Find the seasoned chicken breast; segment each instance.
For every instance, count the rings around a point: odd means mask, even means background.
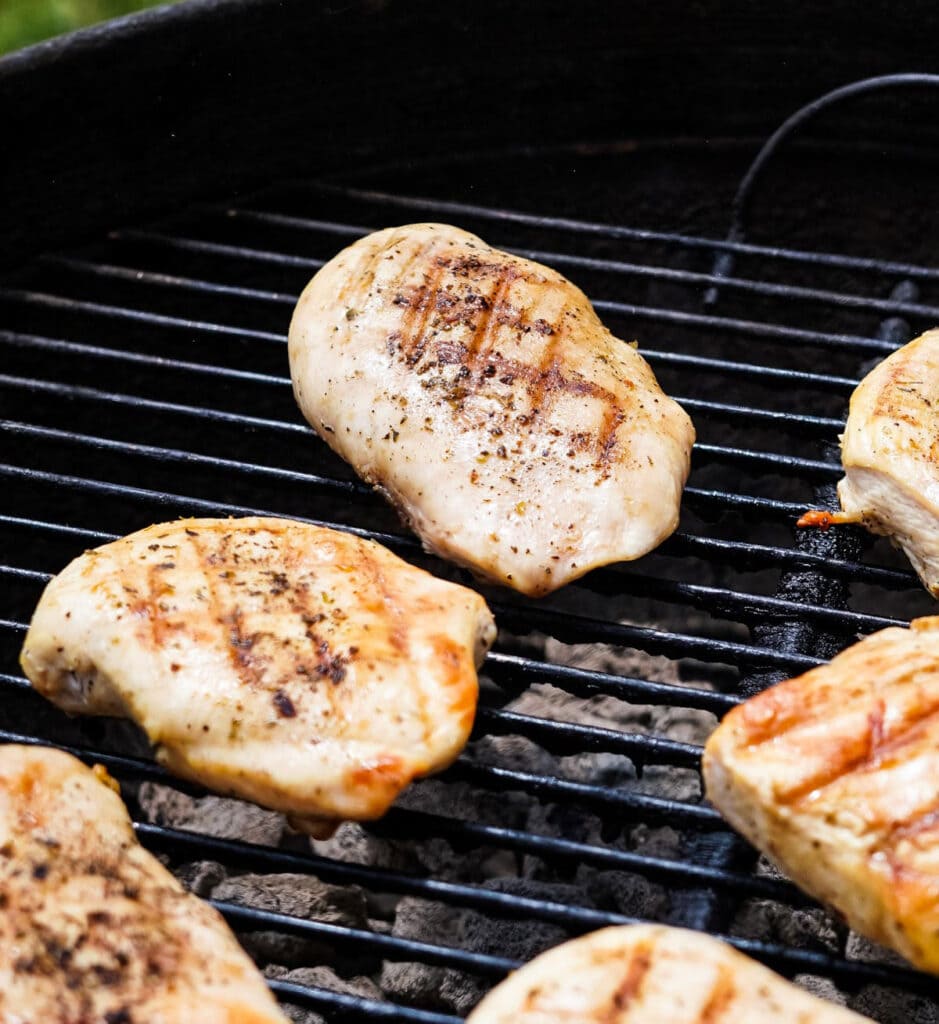
[[[479,595],[408,565],[382,547],[344,533],[281,519],[252,518],[236,520],[193,519],[152,526],[78,557],[46,587],[26,637],[20,661],[33,686],[67,712],[130,717],[146,731],[160,761],[172,771],[214,789],[288,813],[299,826],[328,835],[330,821],[379,817],[411,779],[446,767],[464,747],[474,719],[477,694],[476,670],[496,634],[492,617]]]
[[[939,676],[939,616],[915,620],[909,630],[891,627],[863,639],[827,664],[772,688],[732,710],[709,739],[703,760],[707,795],[728,821],[808,892],[836,909],[857,932],[890,946],[921,968],[939,973]]]
[[[306,418],[327,443],[388,497],[431,550],[469,568],[479,576],[533,596],[545,595],[599,565],[637,558],[655,547],[675,530],[695,432],[686,413],[661,391],[649,366],[633,348],[612,336],[599,320],[585,295],[556,271],[492,248],[470,233],[442,224],[416,224],[374,232],[343,251],[318,272],[299,299],[289,331],[289,353],[295,396]]]
[[[163,866],[137,843],[127,811],[103,769],[90,770],[68,754],[48,748],[7,745],[0,748],[0,1019],[7,1024],[194,1024],[287,1024],[264,981],[216,911],[185,891]]]
[[[720,941],[700,933],[658,925],[611,927],[558,946],[536,958],[490,992],[469,1017],[466,1024],[678,1024],[759,1024],[861,1024],[868,1019],[812,996]]]
[[[859,522],[875,533],[886,534],[905,552],[926,588],[939,598],[939,330],[931,330],[886,358],[865,377],[852,396],[842,444],[842,458],[845,474],[837,489],[843,512],[810,514],[799,522],[804,525]]]

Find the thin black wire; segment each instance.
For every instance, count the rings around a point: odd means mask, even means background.
[[[854,82],[835,89],[802,107],[783,122],[764,144],[741,181],[732,204],[733,219],[732,244],[743,237],[750,200],[767,166],[785,141],[800,128],[825,110],[846,100],[873,93],[900,88],[939,88],[939,75],[924,73],[901,73],[874,77]],[[925,269],[903,264],[885,264],[892,274],[904,278],[923,277]],[[939,271],[929,269],[928,277],[939,276]],[[734,244],[726,247],[732,252],[738,247]],[[721,288],[726,283],[720,280]]]
[[[0,286],[0,300],[50,308],[60,312],[88,314],[109,318],[129,320],[163,327],[203,333],[228,335],[235,338],[283,345],[284,336],[275,332],[263,331],[231,325],[171,316],[150,311],[56,295],[49,293]]]
[[[761,569],[785,566],[804,566],[831,575],[861,580],[892,589],[904,589],[916,584],[916,577],[913,572],[856,562],[825,558],[795,549],[679,532],[674,533],[659,549],[659,554],[673,554],[683,558],[689,554],[747,568]],[[280,422],[236,414],[144,399],[138,396],[120,396],[72,386],[34,382],[43,386],[39,389],[72,399],[79,397],[106,400],[121,400],[135,407],[236,423],[247,423],[252,426],[277,426]],[[329,477],[314,476],[316,481],[322,480],[323,486],[366,497],[372,490],[356,481],[344,481]],[[22,518],[21,523],[36,529],[65,529],[57,524]],[[693,491],[693,497],[703,499],[702,504],[717,502],[718,491],[708,498],[707,493]],[[619,576],[617,571],[595,570],[593,578],[606,574]],[[0,521],[16,522],[17,518],[0,514]],[[740,496],[728,495],[730,501],[738,500]],[[302,424],[296,424],[301,432],[307,430]],[[796,515],[802,506],[792,506]],[[0,386],[7,379],[0,374]],[[94,537],[96,531],[83,531]],[[784,515],[790,506],[782,506]]]
[[[860,380],[833,375],[779,368],[707,357],[691,353],[667,352],[642,348],[643,357],[655,364],[701,370],[723,376],[738,376],[749,380],[785,381],[789,385],[798,384],[823,391],[832,391],[839,394],[851,393]],[[51,339],[38,335],[0,329],[0,340],[12,344],[60,347],[62,351],[72,351],[101,357],[124,358],[125,350],[92,346],[65,339]],[[260,378],[264,382],[279,384],[284,378],[245,371],[231,370],[211,364],[188,363],[144,353],[130,352],[126,356],[174,369],[185,368],[191,372],[234,373],[250,374],[251,379]],[[802,415],[798,410],[791,410],[788,414],[797,419]],[[215,287],[215,282],[200,282],[199,286]]]

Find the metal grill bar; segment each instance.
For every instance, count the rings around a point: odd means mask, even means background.
[[[788,974],[804,972],[828,975],[838,981],[854,985],[867,984],[901,985],[911,991],[933,994],[935,982],[931,976],[906,968],[845,959],[813,951],[796,950],[776,944],[720,935],[721,939]],[[545,911],[556,913],[555,921],[576,929],[585,930],[610,924],[636,923],[636,919],[624,915],[559,904],[427,879],[414,879],[413,883],[432,888],[436,899],[470,889],[484,903],[499,904],[499,911],[547,919]],[[227,851],[232,850],[244,858],[270,856],[270,861],[255,862],[261,867],[288,863],[295,869],[298,856],[267,848],[136,823],[135,830],[146,845],[163,852],[178,853],[177,844],[188,842],[200,857],[211,854],[223,860]],[[255,928],[266,928],[276,920],[280,930],[298,930],[292,933],[303,933],[314,922],[266,911],[226,904],[225,909],[241,915]],[[145,763],[73,747],[60,747],[90,763],[98,762],[118,772],[126,765],[137,775],[141,770],[147,775],[152,767]],[[316,873],[327,879],[327,872],[344,871],[347,881],[355,878],[355,867],[304,854],[302,860],[317,860]],[[382,885],[397,884],[407,876],[370,867],[359,869],[370,882],[380,880]],[[44,740],[0,731],[0,741],[41,745]],[[405,957],[412,940],[392,938],[388,941],[400,944],[395,951]],[[496,968],[490,958],[482,957],[475,965],[484,971]],[[458,959],[466,951],[450,950],[444,955]],[[482,955],[466,954],[468,960],[461,964],[461,969]],[[251,867],[251,859],[242,859],[241,865]]]
[[[722,614],[732,614],[745,621],[755,615],[790,615],[800,613],[810,617],[853,626],[861,630],[871,630],[890,625],[902,624],[902,620],[852,612],[821,606],[790,602],[766,596],[617,572],[608,572],[592,580],[594,587],[604,591],[642,593],[667,600],[686,602]],[[124,442],[0,419],[0,432],[19,436],[57,440],[65,443],[115,451],[165,462],[208,467],[253,475],[269,476],[280,481],[310,484],[344,492],[370,494],[370,490],[315,475],[264,465],[197,454],[192,452]],[[400,536],[393,546],[409,552],[418,549],[412,537]]]
[[[289,378],[209,364],[196,363],[138,352],[87,345],[82,343],[0,331],[0,341],[21,347],[42,349],[91,358],[134,363],[164,370],[207,375],[218,378],[284,387],[290,387]],[[833,418],[728,404],[676,395],[674,399],[691,412],[709,414],[722,419],[739,420],[747,423],[780,426],[793,430],[831,432],[839,430],[842,424]],[[24,382],[22,386],[40,386],[44,383],[31,378],[19,378],[3,375],[0,379],[14,387],[19,379]],[[266,421],[272,429],[296,430],[303,425],[274,421]],[[108,392],[105,397],[113,401],[128,400],[129,396]],[[212,412],[199,407],[197,413]],[[245,421],[251,422],[252,417],[244,417]]]
[[[322,182],[291,182],[292,186],[384,205],[441,214],[453,214],[487,220],[610,238],[647,242],[662,242],[675,247],[703,250],[709,253],[720,251],[763,257],[808,265],[817,265],[884,274],[894,277],[930,280],[939,280],[939,269],[896,261],[854,257],[838,254],[759,245],[738,240],[710,239],[677,233],[655,231],[569,218],[537,215],[522,212],[425,197],[417,197]]]
[[[447,1014],[401,1006],[393,1003],[344,994],[313,986],[303,986],[282,981],[268,979],[268,985],[275,995],[284,1002],[329,1013],[331,1017],[360,1021],[365,1018],[399,1024],[462,1024],[462,1018]]]
[[[140,457],[147,457],[165,462],[199,463],[216,468],[236,469],[240,472],[305,483],[328,489],[366,496],[373,493],[372,489],[363,484],[261,464],[253,464],[156,446],[117,441],[97,436],[45,428],[11,420],[2,420],[0,428],[9,433],[31,434],[49,438],[56,436],[64,443],[100,449],[122,450]],[[701,443],[695,447],[706,462],[724,462],[787,475],[836,479],[841,475],[840,470],[820,461]],[[29,378],[14,378],[0,374],[0,386],[6,384],[27,389],[65,394],[134,407],[147,400],[128,395],[109,393]],[[226,413],[222,410],[198,409],[197,414],[201,417],[294,433],[310,435],[310,430],[305,425]],[[165,411],[190,412],[190,407],[167,407],[171,403],[160,403],[159,407]]]
[[[851,352],[888,353],[893,348],[879,339],[857,335],[810,330],[737,318],[690,313],[671,309],[592,298],[592,304],[598,313],[715,330],[728,334],[741,334],[781,343],[801,342]],[[117,238],[141,241],[194,252],[226,256],[250,261],[292,266],[315,272],[325,261],[294,257],[278,252],[170,236],[151,231],[118,232]],[[6,289],[8,297],[40,304],[56,305],[55,297]],[[106,307],[98,312],[106,315],[120,315],[119,310],[113,313]],[[186,326],[185,321],[179,324],[168,323],[163,326]],[[232,327],[232,333],[245,333]]]
[[[27,469],[3,463],[0,467],[0,475],[33,477],[37,481],[43,481],[73,488],[138,498],[165,505],[175,503],[212,514],[251,515],[275,515],[276,513],[228,503],[215,502],[125,485]],[[739,495],[687,487],[683,495],[692,504],[701,508],[732,509],[757,516],[775,515],[789,522],[801,515],[805,508],[804,504],[747,495]],[[370,539],[388,538],[380,542],[392,545],[406,544],[410,538],[359,530],[351,526],[343,526],[349,531]],[[319,525],[327,525],[316,520],[295,516],[298,520]]]
[[[852,561],[825,558],[808,552],[741,541],[727,541],[708,536],[691,534],[678,531],[659,550],[661,554],[690,555],[717,560],[746,569],[775,568],[781,566],[797,566],[810,567],[822,573],[867,582],[891,589],[905,589],[917,583],[915,573]],[[17,523],[39,529],[66,532],[72,528],[60,524],[44,522],[0,514],[0,522]],[[179,407],[169,403],[153,403],[129,396],[134,405],[141,408],[155,407],[160,411],[189,413],[190,407]],[[360,484],[323,476],[322,486],[360,494]],[[50,393],[81,397],[86,389],[79,389],[66,385],[49,386]],[[74,533],[83,533],[96,540],[114,539],[114,535],[92,530],[76,529]],[[604,578],[608,570],[594,570],[591,579]],[[255,425],[267,422],[253,418]],[[219,413],[220,418],[227,419],[227,414]],[[618,577],[623,574],[609,570]]]
[[[549,802],[576,804],[603,813],[613,813],[625,820],[640,820],[706,830],[726,830],[726,825],[713,809],[705,805],[689,803],[577,782],[561,777],[514,771],[475,761],[464,755],[448,771],[447,778],[451,781],[466,781],[485,789],[501,792],[523,792]],[[78,748],[62,747],[87,760],[97,760],[123,778],[156,782],[196,796],[205,795],[205,790],[171,776],[154,763],[100,752],[75,753]],[[0,673],[0,685],[16,690],[31,691],[30,684],[21,676]],[[46,741],[17,734],[0,732],[5,742],[42,743]],[[25,625],[4,620],[4,626],[25,633]],[[362,868],[359,877],[375,881],[372,868]],[[261,847],[267,857],[271,852],[268,847]],[[341,876],[338,881],[351,880]]]
[[[16,302],[45,307],[58,311],[91,314],[107,318],[135,321],[162,327],[225,335],[240,339],[282,344],[283,336],[277,333],[164,315],[144,310],[87,301],[41,292],[34,292],[11,288],[0,288],[0,301]]]
[[[118,349],[112,349],[59,339],[50,339],[32,335],[19,334],[12,332],[0,332],[0,341],[19,347],[30,348],[79,356],[90,359],[100,359],[139,364],[157,369],[176,371],[188,374],[203,375],[235,381],[243,381],[248,383],[283,387],[286,380],[282,377],[210,364],[199,363]],[[18,378],[5,375],[3,379],[11,384],[15,384]],[[302,424],[291,424],[290,429],[296,430],[302,428]],[[32,378],[24,378],[32,386]],[[45,382],[37,381],[35,385],[40,386]]]
[[[506,245],[506,250],[519,256],[552,266],[575,268],[685,284],[699,288],[716,285],[724,288],[762,296],[833,305],[846,309],[855,309],[899,316],[917,317],[932,320],[939,318],[939,307],[841,292],[725,276],[721,274],[703,273],[611,259],[602,259],[548,250],[515,247]],[[273,213],[254,209],[221,209],[209,207],[207,212],[223,215],[231,219],[356,238],[376,230],[373,226],[339,223]]]
[[[372,828],[377,833],[391,836],[405,834],[416,836],[452,838],[462,844],[471,841],[533,854],[548,860],[567,859],[596,866],[637,872],[650,879],[670,883],[678,887],[707,884],[787,903],[794,906],[814,906],[814,901],[804,895],[791,883],[658,857],[652,857],[560,838],[548,837],[513,829],[458,820],[424,812],[394,810]]]
[[[531,739],[547,750],[561,753],[591,751],[598,751],[623,754],[638,764],[665,764],[695,768],[699,765],[703,748],[699,745],[672,740],[652,734],[630,733],[593,726],[579,725],[491,708],[481,703],[476,716],[475,736],[496,735],[522,735]]]
[[[131,444],[71,431],[55,430],[9,420],[0,420],[0,429],[13,433],[57,438],[65,443],[107,449],[133,451],[136,455],[149,456],[164,461],[180,461],[199,462],[219,468],[225,466],[242,472],[266,475],[285,480],[292,479],[307,482],[314,480],[321,485],[327,483],[324,478],[283,468],[240,462],[148,445]],[[752,466],[757,470],[804,476],[840,477],[841,469],[821,461],[703,443],[696,445],[696,450],[705,461],[718,461]],[[280,428],[310,434],[309,428],[285,422]],[[358,489],[363,495],[371,490],[359,484]]]
[[[691,826],[703,830],[722,830],[726,828],[720,816],[708,806],[687,803],[549,776],[509,769],[460,758],[448,771],[447,777],[455,781],[463,781],[489,789],[506,792],[517,791],[524,792],[548,802],[570,802],[594,811],[630,820],[635,818],[672,826]]]
[[[535,629],[569,643],[612,643],[673,657],[695,657],[724,664],[764,665],[795,672],[817,667],[818,659],[733,642],[610,623],[600,620],[540,609],[526,617],[523,609],[490,602],[490,607],[504,628],[523,632]],[[0,628],[26,629],[26,623],[11,620],[0,620]]]
[[[110,264],[104,264],[59,254],[46,254],[38,260],[42,265],[100,277],[158,286],[217,294],[248,300],[268,302],[279,306],[293,308],[297,298],[289,294],[226,284]]]
[[[620,625],[554,612],[542,607],[520,609],[516,606],[490,603],[506,625],[524,632],[537,628],[572,642],[590,642],[637,643],[644,649],[654,653],[674,652],[677,634]],[[187,509],[215,515],[222,514],[271,516],[277,512],[229,503],[215,502],[171,493],[0,464],[0,475],[30,479],[72,489],[129,497],[164,506],[170,504],[177,511]],[[691,636],[680,636],[679,641],[688,653],[701,657],[728,657],[749,664],[772,665],[787,669],[814,666],[817,662],[753,646]],[[320,526],[334,527],[339,525],[360,537],[377,541],[397,551],[415,552],[421,549],[414,538],[297,516],[300,521]],[[876,627],[879,618],[841,611],[842,622]],[[829,609],[817,608],[817,614],[821,616],[832,614]]]
[[[860,381],[851,378],[716,359],[690,354],[662,352],[643,348],[642,355],[653,364],[686,368],[728,376],[737,376],[753,381],[785,382],[791,386],[798,384],[838,393],[850,393]],[[114,348],[105,348],[62,339],[51,339],[37,335],[0,329],[0,341],[22,346],[41,347],[95,357],[144,362],[172,369],[183,369],[187,372],[208,372],[223,376],[229,375],[249,380],[257,379],[264,383],[279,384],[284,378],[272,375],[241,371],[212,364],[193,363]],[[804,417],[798,410],[793,410],[790,417],[797,422]],[[816,417],[808,417],[806,422],[813,423]]]
[[[211,899],[211,903],[237,931],[270,930],[302,938],[315,938],[326,939],[337,948],[366,950],[395,961],[416,960],[439,966],[451,967],[481,975],[499,978],[521,965],[518,961],[472,952],[466,950],[317,921]]]

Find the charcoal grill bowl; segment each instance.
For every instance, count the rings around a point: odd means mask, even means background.
[[[733,189],[762,140],[799,105],[847,81],[892,71],[937,70],[934,43],[939,15],[930,5],[832,5],[824,12],[777,4],[659,3],[612,10],[604,3],[389,3],[213,2],[191,1],[33,48],[0,61],[0,97],[12,159],[0,166],[4,203],[0,213],[0,261],[14,285],[34,254],[99,238],[110,229],[224,200],[286,178],[349,177],[414,193],[423,189],[488,205],[514,197],[536,212],[577,211],[594,201],[593,218],[673,230],[688,227],[718,238],[728,223]],[[801,149],[822,182],[854,163],[879,162],[881,149],[902,166],[930,167],[936,152],[935,119],[916,118],[911,95],[891,94],[828,119]],[[929,251],[929,231],[911,232],[908,220],[879,216],[873,224],[850,224],[834,245],[806,204],[817,182],[784,185],[777,178],[751,229],[764,241],[798,243],[809,248],[845,248],[856,233],[859,250],[920,259]],[[312,870],[311,861],[183,836],[145,824],[139,834],[151,847],[180,856],[217,856],[248,867]],[[722,892],[734,885],[734,853],[703,808],[675,807],[703,831],[690,857]],[[557,153],[578,153],[606,188],[598,199],[574,179],[542,181]],[[578,751],[598,737],[566,722],[537,727],[528,721],[517,726],[558,749]],[[827,638],[800,621],[780,636],[757,624],[765,646],[810,642],[813,654],[845,642],[844,630]],[[828,973],[848,983],[852,971],[797,951],[778,966]],[[274,927],[271,916],[229,906],[226,913],[239,928]],[[701,886],[699,920],[719,926],[719,891]],[[104,759],[126,778],[162,778],[140,762]],[[355,1016],[361,1005],[300,993],[300,1000]],[[485,729],[511,731],[515,720],[490,709],[481,717]],[[319,865],[320,870],[367,885],[370,871]],[[403,940],[372,937],[372,947],[405,955]],[[500,617],[524,632],[525,612],[514,607]],[[693,762],[694,750],[665,745],[665,756]],[[452,828],[466,843],[486,828],[469,824]],[[925,992],[923,980],[898,971],[899,983]],[[497,893],[468,896],[482,907],[498,906]],[[700,707],[722,708],[722,694],[703,694]],[[532,178],[531,196],[514,180],[521,169]],[[399,815],[393,821],[417,830],[424,819]],[[438,952],[445,962],[471,964],[472,957]],[[541,836],[523,836],[514,841],[540,850]],[[871,968],[864,978],[889,980],[889,970]],[[685,180],[688,171],[705,165],[703,180]],[[576,908],[559,908],[559,917],[576,921]],[[366,943],[361,935],[342,938],[349,945]],[[491,975],[501,965],[479,960]],[[397,892],[412,884],[396,875]],[[653,695],[644,683],[636,699]]]

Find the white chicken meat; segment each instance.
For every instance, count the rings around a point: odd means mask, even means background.
[[[34,687],[69,713],[125,716],[140,724],[154,746],[157,758],[172,771],[218,791],[286,812],[299,827],[325,834],[340,820],[378,818],[412,779],[445,768],[465,746],[474,718],[478,690],[476,669],[495,636],[494,622],[481,596],[408,565],[381,546],[344,533],[282,519],[184,520],[150,527],[80,556],[49,583],[35,612],[20,660]]]
[[[391,500],[430,550],[469,568],[479,576],[535,597],[546,594],[600,565],[637,558],[653,549],[675,530],[695,432],[688,417],[661,389],[645,359],[603,326],[585,295],[556,271],[490,247],[475,235],[443,224],[416,224],[374,232],[341,252],[318,272],[299,299],[289,331],[289,355],[295,395],[302,411],[323,439]]]

